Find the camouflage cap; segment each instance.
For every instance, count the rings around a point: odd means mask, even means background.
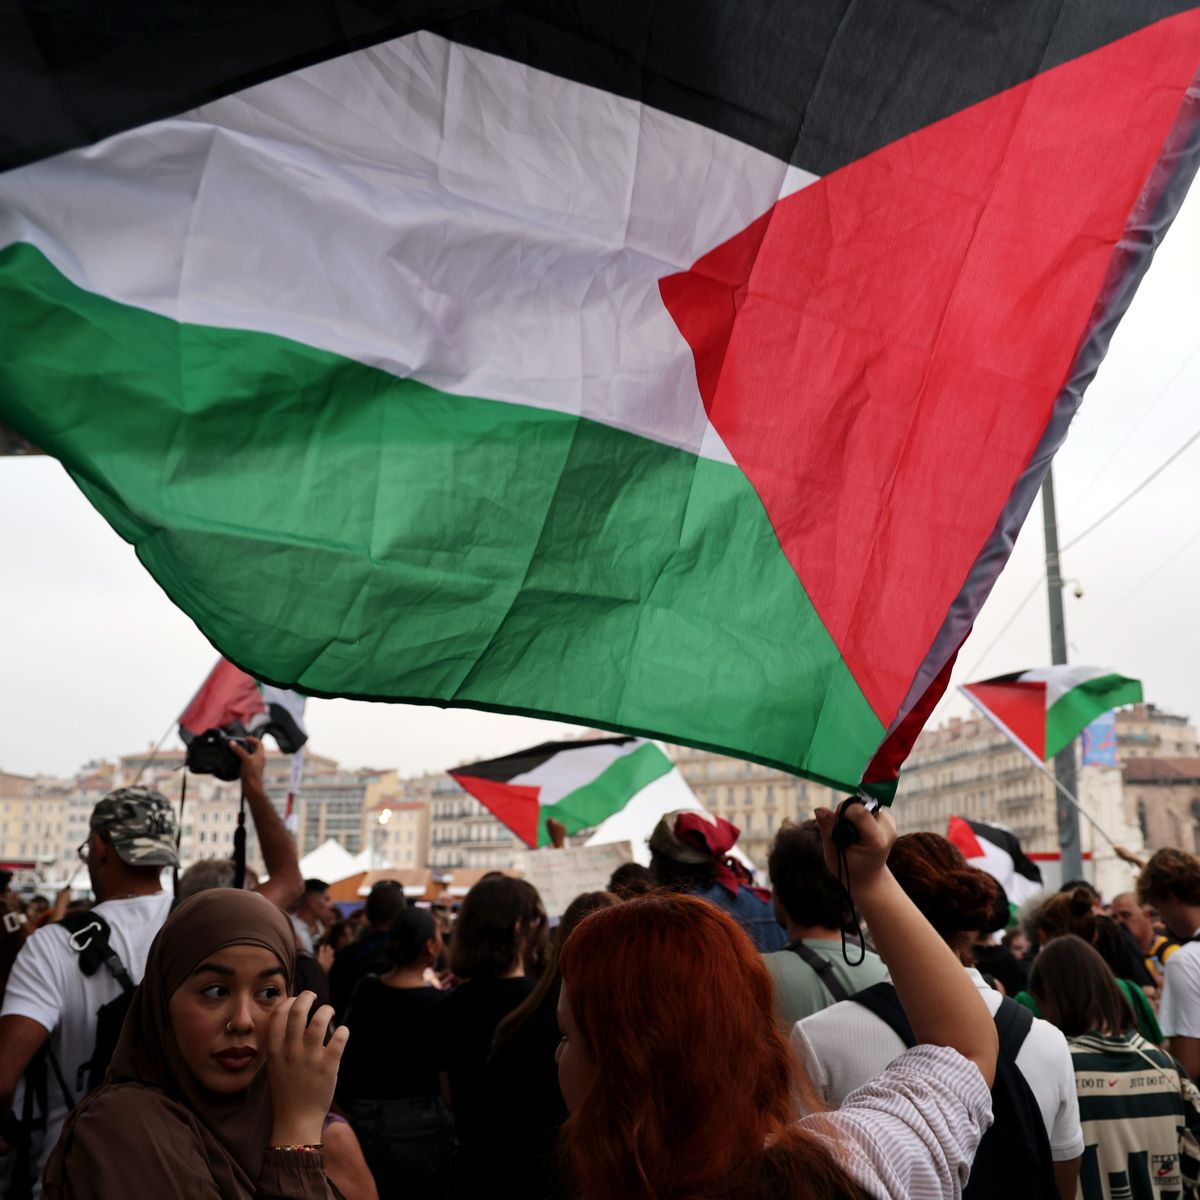
[[[122,861],[131,866],[179,866],[176,847],[177,825],[174,809],[171,804],[160,792],[144,787],[126,787],[112,792],[97,803],[90,818],[90,828],[106,837],[112,844]]]

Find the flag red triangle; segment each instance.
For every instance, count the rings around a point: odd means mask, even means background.
[[[255,681],[252,677],[222,658],[213,669],[179,719],[180,733],[189,737],[236,722],[246,726],[255,715],[266,711],[266,707]]]
[[[451,772],[452,777],[471,795],[482,803],[500,821],[532,848],[538,846],[539,804],[540,788],[520,785],[513,785],[479,777]]]
[[[1014,737],[1025,745],[1034,756],[1041,760],[1045,760],[1046,721],[1045,684],[1038,682],[1011,682],[1000,683],[977,683],[963,685],[962,690],[967,693]]]
[[[1196,70],[1194,53],[1200,10],[1191,10],[1144,28],[905,136],[784,198],[746,229],[659,285],[665,304],[693,352],[697,382],[711,422],[759,495],[789,561],[875,713],[888,727],[1041,437],[1093,314],[1118,247]]]

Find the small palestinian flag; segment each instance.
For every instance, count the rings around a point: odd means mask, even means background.
[[[460,767],[448,773],[531,848],[548,844],[547,819],[555,819],[565,827],[568,834],[595,827],[637,798],[638,806],[655,805],[654,792],[663,791],[663,813],[679,802],[678,774],[671,760],[656,744],[637,738],[611,738],[580,741],[550,742],[500,758]]]
[[[236,736],[244,733],[259,737],[271,734],[282,753],[295,754],[308,741],[304,725],[305,696],[256,682],[251,676],[222,658],[210,673],[179,719],[179,735],[186,744],[209,729],[219,728]]]
[[[1053,757],[1072,742],[1093,719],[1118,706],[1142,702],[1143,696],[1140,681],[1124,677],[1104,668],[1063,665],[1035,669],[964,685],[960,689],[975,706],[1036,762],[1041,763]]]
[[[999,882],[1011,903],[1018,904],[1043,890],[1041,870],[1023,853],[1017,838],[1007,829],[953,815],[948,822],[947,839],[960,849],[970,865],[985,871]]]
[[[0,207],[0,421],[65,464],[83,491],[212,642],[256,677],[306,692],[533,713],[720,750],[852,790],[863,780],[885,794],[998,572],[1114,330],[1196,171],[1200,7],[1175,0],[1006,0],[1005,4],[744,0],[444,0],[276,5],[253,0],[73,0],[21,5],[0,46]]]

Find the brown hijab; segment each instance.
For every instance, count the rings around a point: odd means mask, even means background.
[[[201,892],[182,903],[168,918],[152,944],[143,981],[135,991],[104,1085],[91,1094],[72,1113],[46,1166],[44,1197],[84,1198],[92,1194],[86,1179],[71,1178],[65,1166],[73,1136],[107,1124],[100,1112],[106,1108],[119,1123],[121,1108],[128,1109],[130,1089],[155,1089],[175,1104],[163,1107],[164,1133],[200,1137],[203,1152],[221,1196],[253,1192],[269,1141],[273,1121],[265,1069],[261,1070],[245,1093],[217,1096],[203,1088],[189,1071],[178,1048],[169,1018],[169,999],[199,965],[222,948],[237,945],[259,946],[274,954],[287,971],[289,989],[294,967],[294,935],[290,923],[275,905],[256,893],[223,888]],[[130,1197],[136,1196],[136,1184],[127,1190]]]

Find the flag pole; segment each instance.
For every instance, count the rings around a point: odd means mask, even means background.
[[[178,716],[170,723],[147,758],[143,761],[133,782],[130,786],[137,786],[142,776],[155,759],[178,722]]]

